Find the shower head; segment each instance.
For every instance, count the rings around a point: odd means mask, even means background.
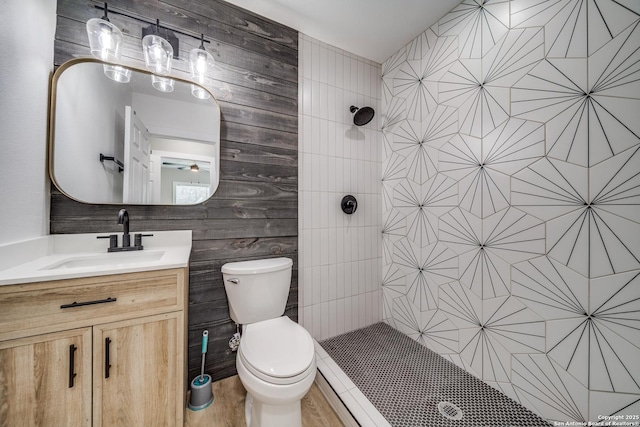
[[[372,107],[367,107],[359,108],[351,105],[350,110],[351,113],[355,113],[353,118],[355,126],[362,126],[368,123],[373,119],[375,113]]]

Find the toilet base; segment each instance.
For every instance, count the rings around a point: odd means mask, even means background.
[[[247,427],[260,427],[267,426],[290,427],[299,427],[302,425],[301,416],[301,400],[295,402],[283,405],[276,405],[266,404],[255,400],[251,394],[247,393],[245,401],[245,418]]]
[[[306,395],[315,379],[316,363],[314,358],[311,365],[310,374],[296,383],[285,385],[279,385],[268,383],[252,375],[243,364],[241,359],[237,357],[236,364],[239,378],[247,392],[245,403],[245,416],[247,427],[301,427],[301,399]]]

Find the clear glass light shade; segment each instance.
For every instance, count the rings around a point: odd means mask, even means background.
[[[131,76],[131,70],[127,68],[121,66],[115,65],[110,65],[104,64],[103,67],[105,75],[112,80],[121,83],[129,83]]]
[[[109,62],[117,61],[120,57],[123,40],[122,32],[113,24],[100,18],[93,18],[87,21],[86,27],[90,46],[91,54],[95,57],[104,61]]]
[[[191,92],[193,96],[199,99],[204,100],[209,99],[211,95],[208,91],[203,88],[199,86],[191,84]]]
[[[152,86],[157,90],[164,92],[172,92],[174,89],[174,80],[170,78],[161,77],[156,75],[151,75],[152,82]]]
[[[157,75],[169,75],[171,71],[173,54],[174,54],[173,49],[169,42],[160,36],[149,34],[143,38],[142,43],[146,66],[150,71]]]
[[[212,80],[208,75],[214,67],[214,57],[202,48],[193,48],[189,54],[189,58],[192,80],[201,85],[212,85]]]

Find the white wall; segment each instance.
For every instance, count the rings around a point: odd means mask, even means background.
[[[361,127],[354,126],[349,106],[371,106],[380,114],[380,65],[318,41],[300,33],[299,48],[299,321],[318,340],[363,327],[381,320],[381,190],[380,186],[381,162],[381,135],[378,116],[370,123]],[[354,195],[358,201],[358,210],[352,215],[343,214],[340,207],[341,198],[348,194]]]
[[[46,161],[47,135],[48,87],[53,61],[53,43],[55,31],[55,2],[50,0],[11,0],[3,2],[0,16],[0,52],[2,59],[0,63],[0,154],[0,244],[8,243],[46,235],[48,231],[49,209],[49,184]]]
[[[219,142],[220,128],[220,121],[212,119],[212,112],[217,109],[217,104],[212,100],[195,103],[196,97],[186,101],[182,101],[165,96],[155,96],[134,92],[132,98],[132,105],[151,134],[197,141]]]
[[[54,179],[65,192],[76,199],[93,203],[123,203],[123,175],[114,162],[99,162],[99,155],[112,156],[124,162],[125,106],[131,104],[130,86],[110,80],[105,76],[101,65],[93,63],[81,63],[65,70],[58,81],[56,92],[56,117],[55,136],[57,141],[54,160]]]

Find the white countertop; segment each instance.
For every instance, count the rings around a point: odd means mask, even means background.
[[[109,239],[99,239],[96,237],[115,233],[99,233],[50,235],[38,238],[0,246],[0,285],[6,285],[126,273],[175,268],[188,267],[192,241],[192,230],[181,230],[177,231],[151,231],[142,233],[154,235],[142,239],[144,250],[108,253]],[[132,243],[135,232],[130,234]],[[120,241],[122,233],[118,233]]]

